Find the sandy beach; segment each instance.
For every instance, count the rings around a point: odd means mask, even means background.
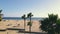
[[[24,20],[2,20],[0,23],[0,30],[6,29],[9,28],[13,28],[24,29]],[[34,32],[41,32],[41,29],[39,29],[40,23],[38,20],[32,20],[32,24],[31,31]],[[11,34],[15,33],[13,34],[19,34],[17,33],[18,31],[11,30],[7,30],[5,31],[0,31],[0,34],[7,34],[9,31],[10,33]],[[29,31],[29,26],[27,24],[29,21],[26,20],[26,24],[25,31]]]

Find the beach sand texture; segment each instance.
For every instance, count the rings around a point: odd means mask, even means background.
[[[4,20],[0,22],[0,30],[6,29],[9,28],[15,28],[24,29],[24,20]],[[32,20],[32,24],[31,31],[34,32],[41,32],[41,29],[39,29],[40,23],[40,22],[36,20]],[[17,32],[19,31],[11,30],[7,30],[5,31],[0,31],[0,34],[9,34],[7,33],[12,34],[19,34]],[[29,26],[27,24],[29,21],[26,20],[26,24],[25,31],[29,31]]]

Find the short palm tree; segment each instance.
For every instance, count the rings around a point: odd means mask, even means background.
[[[2,19],[2,15],[4,14],[1,14],[2,10],[0,10],[0,22]]]
[[[55,33],[56,28],[57,18],[58,20],[58,15],[51,14],[47,16],[49,17],[47,18],[46,18],[42,21],[41,22],[41,26],[40,26],[43,31],[48,32],[48,34],[55,34],[56,32]]]
[[[33,17],[32,13],[29,13],[27,16],[27,18],[30,18],[30,22],[28,22],[29,28],[30,33],[31,31],[31,25],[32,27],[31,19],[32,15]]]
[[[25,13],[22,17],[23,20],[24,18],[24,28],[25,30],[26,22],[26,17]]]
[[[60,19],[58,19],[56,25],[56,33],[60,34]]]

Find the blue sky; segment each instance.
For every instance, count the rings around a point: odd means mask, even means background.
[[[47,17],[49,12],[50,15],[51,13],[60,15],[60,0],[0,0],[0,9],[4,10],[2,12],[4,15],[4,17],[20,17],[24,14],[29,14],[27,13],[32,12],[35,18],[36,17]],[[59,15],[59,17],[60,17],[60,16]]]

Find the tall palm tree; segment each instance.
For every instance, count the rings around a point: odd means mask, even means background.
[[[32,27],[31,19],[32,15],[33,17],[32,13],[30,13],[26,16],[30,19],[30,22],[28,22],[29,28],[30,33],[31,31],[31,25]]]
[[[2,19],[2,15],[4,14],[1,14],[2,12],[2,10],[0,10],[0,18],[0,22]]]
[[[26,22],[26,17],[25,13],[22,17],[23,20],[24,18],[24,28],[25,30]]]

